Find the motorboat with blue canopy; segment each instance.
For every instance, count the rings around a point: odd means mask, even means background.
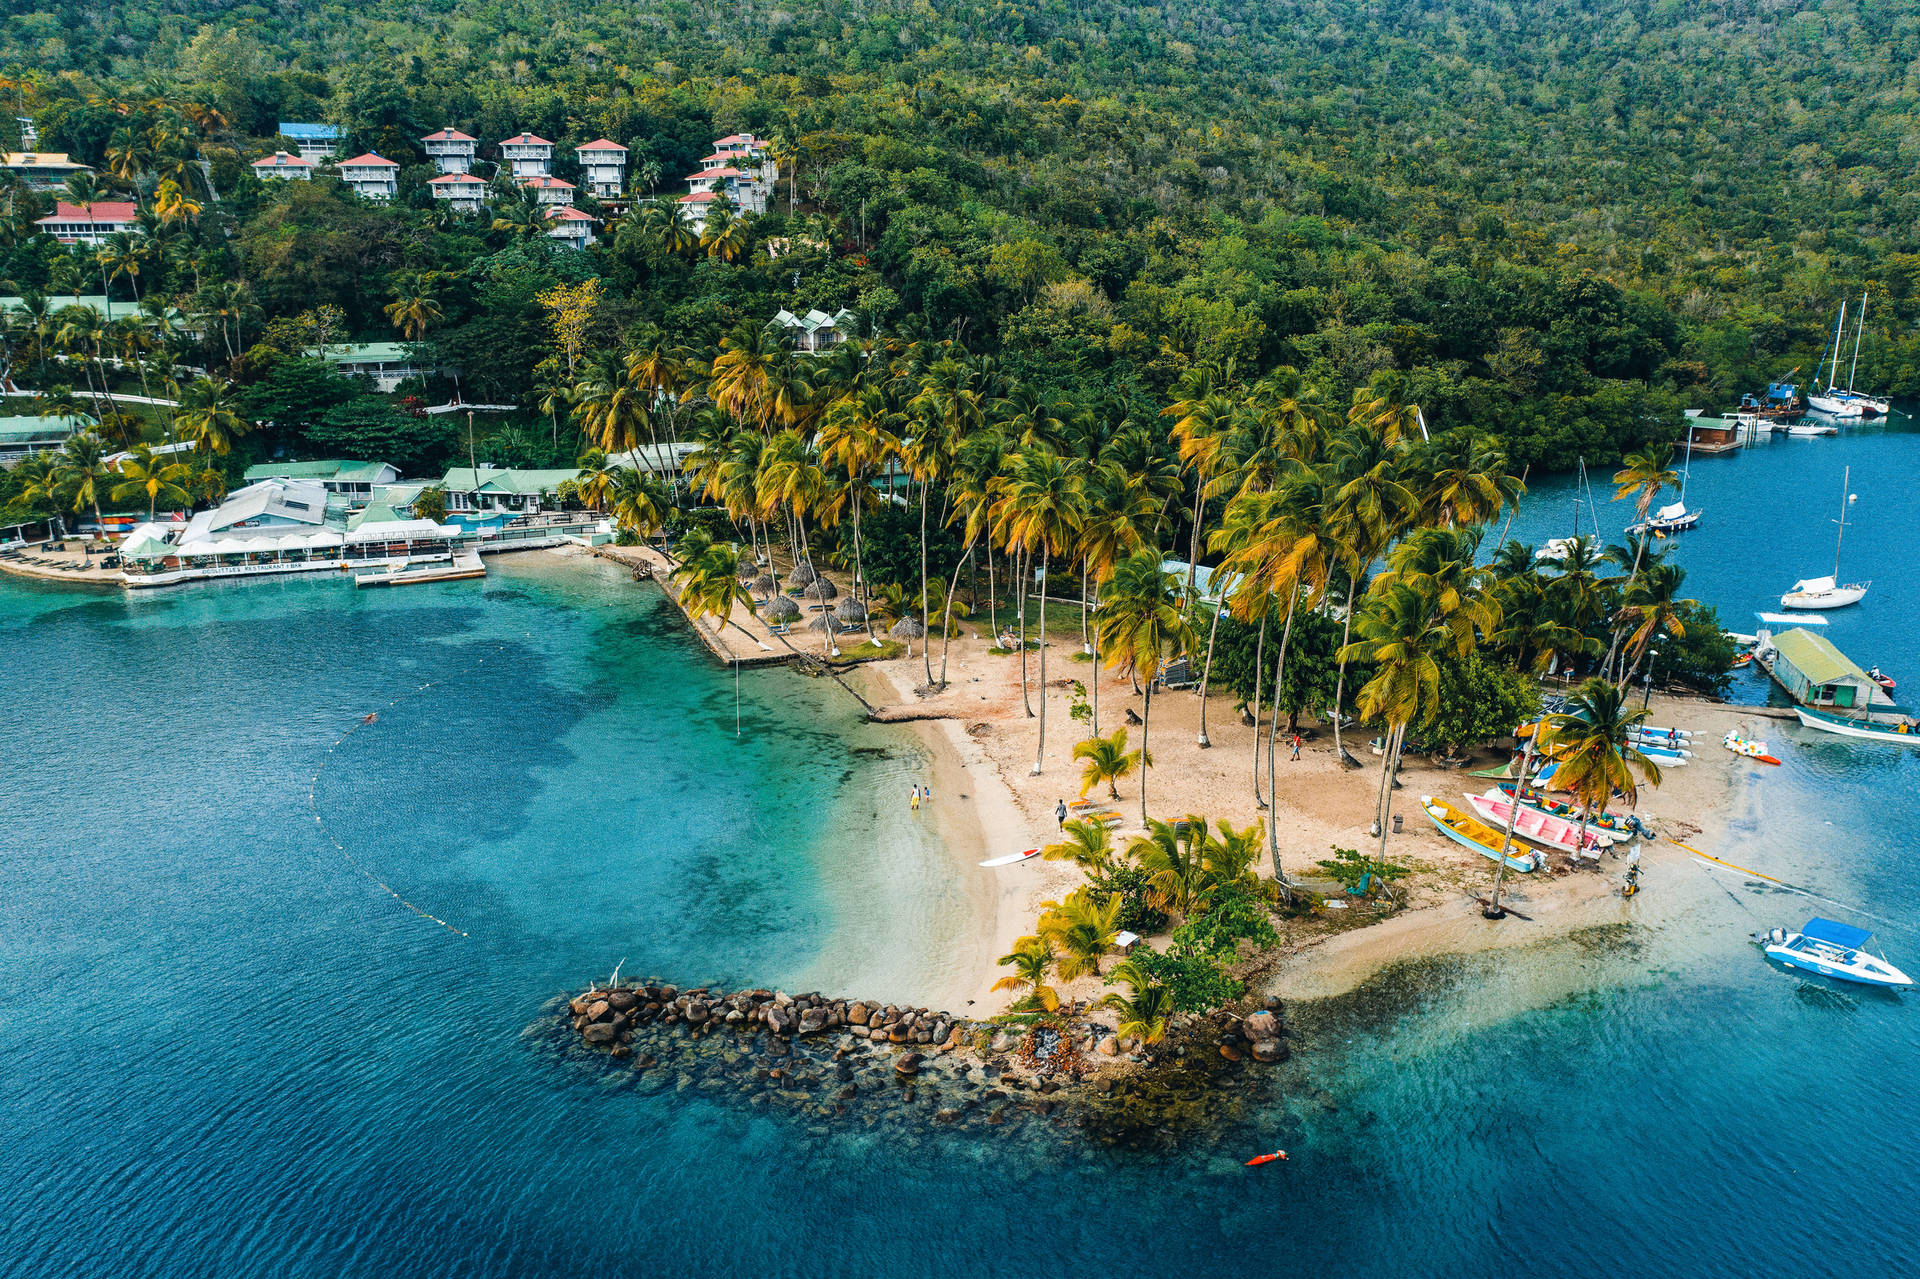
[[[1890,988],[1912,986],[1912,980],[1884,958],[1866,951],[1866,946],[1873,934],[1867,930],[1815,916],[1795,933],[1777,927],[1765,936],[1765,954],[1788,966],[1837,979]]]

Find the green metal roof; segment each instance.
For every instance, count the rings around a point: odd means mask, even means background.
[[[1813,685],[1822,685],[1844,680],[1870,683],[1869,677],[1827,639],[1804,628],[1795,628],[1772,638],[1772,642],[1781,656]]]
[[[246,469],[245,478],[248,482],[269,478],[294,478],[371,483],[376,482],[385,463],[354,460],[315,460],[313,461],[259,464]]]
[[[453,468],[447,472],[442,482],[449,492],[479,492],[518,495],[522,496],[556,492],[563,481],[578,480],[578,469],[546,469],[530,470]]]
[[[0,442],[28,442],[40,440],[63,439],[82,424],[74,419],[32,415],[0,417]]]
[[[348,531],[358,530],[363,524],[372,523],[377,524],[401,521],[415,518],[409,514],[397,510],[386,502],[376,501],[370,503],[359,512],[349,518],[347,525]]]
[[[327,357],[336,363],[409,363],[410,358],[403,344],[394,342],[375,342],[328,348]]]

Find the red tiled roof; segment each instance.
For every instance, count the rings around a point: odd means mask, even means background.
[[[749,135],[734,134],[718,139],[715,144],[716,148],[730,144],[747,144],[750,140]]]
[[[538,189],[557,189],[564,188],[568,190],[574,189],[574,184],[550,175],[535,175],[520,180],[520,185],[527,188]]]
[[[421,141],[448,141],[477,142],[477,139],[460,131],[447,127],[425,136]]]
[[[528,132],[505,139],[500,145],[539,145],[552,146],[552,143]]]
[[[678,203],[701,203],[710,202],[720,198],[719,194],[714,192],[695,192],[678,197]]]
[[[747,176],[742,170],[729,166],[725,166],[712,169],[705,170],[689,175],[687,181]]]
[[[484,181],[471,175],[444,175],[430,180],[428,185],[484,185]]]
[[[338,162],[340,167],[400,167],[397,163],[380,156],[376,153],[370,152],[355,158]]]
[[[579,146],[576,151],[617,151],[626,152],[627,148],[604,138]]]
[[[119,201],[98,201],[87,207],[75,205],[64,200],[58,200],[53,215],[38,220],[39,223],[55,222],[131,223],[135,220],[137,208],[135,202]]]
[[[284,152],[278,152],[274,155],[252,162],[253,167],[296,167],[313,168],[312,162],[302,157]]]
[[[550,221],[565,221],[572,222],[579,221],[590,222],[594,220],[588,215],[570,206],[552,207],[548,215]]]

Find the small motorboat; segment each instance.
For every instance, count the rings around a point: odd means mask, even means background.
[[[1593,853],[1611,846],[1616,840],[1615,834],[1591,825],[1586,826],[1583,836],[1581,824],[1574,820],[1545,813],[1522,804],[1513,818],[1513,834],[1529,842],[1549,849],[1571,853],[1577,851]],[[1513,800],[1496,788],[1490,788],[1485,794],[1465,796],[1467,804],[1479,818],[1497,831],[1503,831],[1514,808]]]
[[[1644,521],[1629,526],[1625,531],[1631,534],[1644,534],[1667,535],[1694,528],[1700,522],[1702,511],[1688,511],[1683,501],[1665,505]]]
[[[1743,651],[1734,658],[1729,669],[1738,670],[1744,669],[1751,665],[1755,654],[1751,651]]]
[[[1824,610],[1842,608],[1859,602],[1869,590],[1870,581],[1839,585],[1832,576],[1797,581],[1791,590],[1783,595],[1780,602],[1783,609],[1801,609]]]
[[[1764,938],[1764,949],[1767,956],[1791,967],[1841,980],[1889,988],[1910,987],[1913,983],[1907,975],[1882,957],[1871,954],[1864,949],[1873,933],[1852,926],[1817,917],[1810,919],[1797,933],[1775,927]]]
[[[1736,732],[1729,732],[1723,739],[1723,745],[1735,754],[1767,764],[1778,765],[1782,762],[1767,751],[1767,744],[1763,741],[1745,738]]]
[[[1920,745],[1920,724],[1904,714],[1897,719],[1852,717],[1796,705],[1795,712],[1802,726],[1838,735],[1906,745]]]
[[[1886,691],[1891,692],[1896,689],[1897,683],[1893,678],[1882,673],[1877,666],[1869,668],[1867,674],[1871,679]]]
[[[1834,436],[1839,434],[1838,427],[1829,423],[1809,422],[1802,422],[1787,426],[1786,433],[1789,437],[1805,437]],[[1835,416],[1848,416],[1844,414],[1835,414]],[[1856,413],[1850,416],[1860,416]]]
[[[978,864],[984,868],[996,868],[1019,863],[1034,858],[1042,851],[1038,848],[1031,848],[1020,852],[990,859]]]
[[[1504,839],[1502,831],[1491,828],[1468,814],[1433,796],[1421,796],[1421,805],[1437,828],[1448,838],[1496,862],[1500,860],[1500,847]],[[1535,850],[1509,848],[1504,863],[1511,869],[1524,873],[1535,871],[1545,862],[1542,854]]]

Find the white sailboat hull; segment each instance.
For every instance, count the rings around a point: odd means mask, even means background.
[[[1787,609],[1830,610],[1845,607],[1859,602],[1867,592],[1871,583],[1857,583],[1816,592],[1810,591],[1789,592],[1781,597],[1781,607]]]
[[[1863,409],[1859,403],[1829,393],[1824,395],[1809,394],[1808,404],[1813,410],[1832,417],[1846,419],[1857,419],[1865,415]]]

